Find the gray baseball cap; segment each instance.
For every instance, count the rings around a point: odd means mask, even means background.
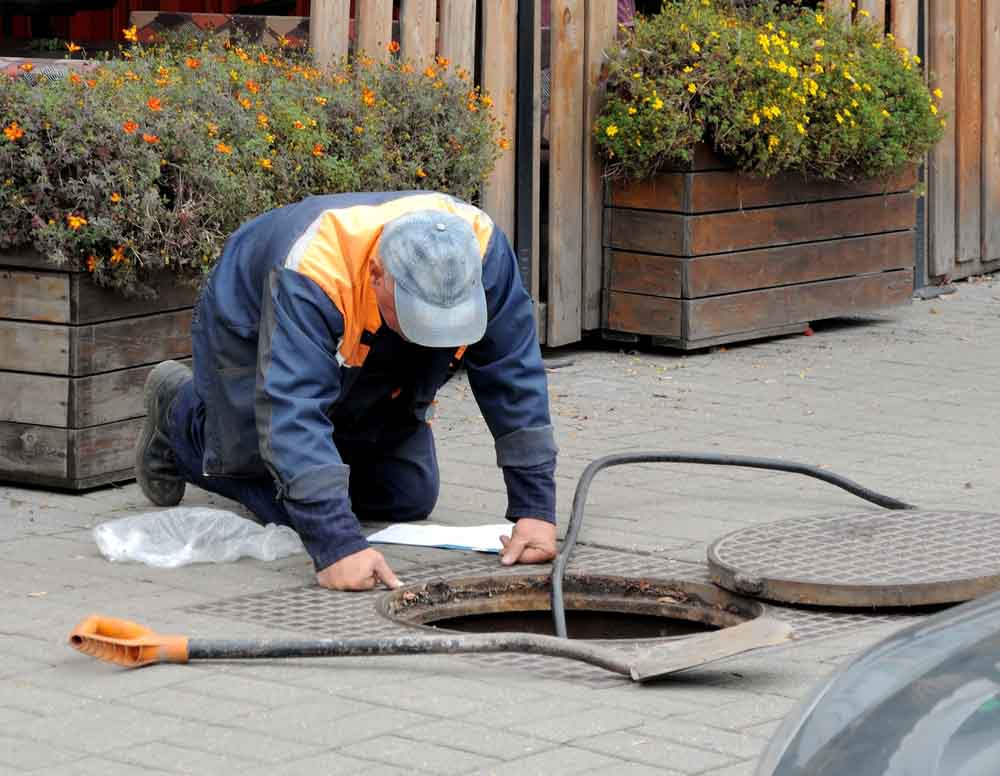
[[[475,343],[483,337],[487,323],[487,303],[482,281],[482,260],[479,243],[469,223],[456,215],[436,210],[419,210],[397,217],[384,226],[377,249],[384,268],[394,279],[396,310],[400,328],[406,338],[419,345],[437,348],[458,347]]]

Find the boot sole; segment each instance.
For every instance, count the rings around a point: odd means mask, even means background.
[[[182,480],[170,481],[171,487],[162,488],[163,479],[156,478],[156,486],[148,476],[142,464],[145,451],[151,443],[156,429],[156,420],[159,416],[159,407],[158,392],[154,387],[162,383],[158,378],[158,370],[165,371],[172,368],[172,363],[166,362],[155,367],[146,380],[143,391],[146,416],[135,449],[135,472],[137,481],[146,498],[156,505],[166,507],[174,506],[182,500],[187,484]]]

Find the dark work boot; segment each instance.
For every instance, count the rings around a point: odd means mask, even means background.
[[[154,368],[145,382],[144,391],[145,408],[147,415],[137,443],[135,467],[136,478],[145,496],[156,505],[166,507],[174,506],[180,502],[184,494],[186,484],[176,467],[174,454],[169,441],[169,411],[177,392],[192,376],[188,367],[175,361],[165,361]]]

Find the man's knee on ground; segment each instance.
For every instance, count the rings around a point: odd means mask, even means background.
[[[399,506],[398,510],[394,512],[393,519],[400,522],[409,522],[427,519],[435,508],[439,494],[439,483],[436,478],[432,481],[422,481],[420,485],[407,494],[405,500]]]

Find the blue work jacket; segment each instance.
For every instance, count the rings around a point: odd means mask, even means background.
[[[546,376],[540,354],[532,301],[521,282],[514,254],[506,237],[481,210],[445,194],[417,191],[317,196],[264,214],[243,225],[230,237],[200,296],[193,323],[195,388],[205,406],[205,449],[202,472],[209,477],[271,475],[289,516],[318,570],[368,546],[348,497],[349,470],[338,451],[334,432],[377,439],[379,427],[390,421],[379,409],[390,394],[406,404],[405,416],[415,423],[424,421],[456,355],[462,356],[473,393],[493,436],[498,466],[502,467],[508,495],[507,518],[535,517],[555,522],[554,470],[557,451],[549,411]],[[400,360],[395,374],[382,371],[377,379],[365,378],[362,390],[352,390],[382,321],[370,282],[370,261],[384,223],[417,209],[440,209],[467,219],[480,243],[489,318],[485,336],[462,352],[412,346],[414,357]]]

